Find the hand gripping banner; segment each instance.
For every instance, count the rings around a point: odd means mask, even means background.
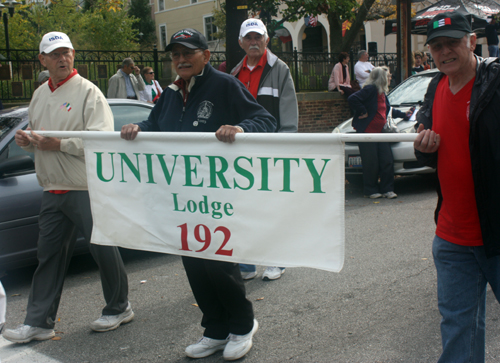
[[[343,146],[338,134],[238,134],[235,142],[231,144],[219,142],[213,133],[140,133],[134,142],[120,139],[118,133],[104,132],[86,132],[84,139],[88,181],[94,224],[92,243],[232,262],[289,267],[308,267],[338,272],[342,269],[344,258],[344,158]]]

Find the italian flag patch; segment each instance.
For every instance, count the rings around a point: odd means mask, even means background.
[[[66,108],[68,112],[71,110],[71,106],[69,102],[64,103],[61,107],[60,105],[60,109]]]
[[[439,21],[435,21],[433,24],[433,28],[435,29],[446,25],[451,25],[451,20],[450,18],[446,18],[444,19],[440,19]]]

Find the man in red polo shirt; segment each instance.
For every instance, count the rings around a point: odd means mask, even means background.
[[[500,302],[500,190],[500,148],[499,144],[500,134],[500,95],[498,91],[500,83],[500,64],[497,58],[484,59],[475,55],[476,35],[472,32],[469,21],[458,12],[438,14],[427,25],[427,43],[437,67],[441,72],[431,80],[422,106],[417,116],[419,122],[418,135],[414,143],[417,158],[425,165],[436,167],[439,181],[437,209],[435,215],[437,226],[433,243],[433,255],[437,273],[438,295],[438,307],[442,316],[441,329],[443,351],[439,362],[485,362],[485,327],[486,287],[489,282],[496,297]]]
[[[260,105],[275,117],[277,124],[276,132],[297,132],[298,126],[298,107],[294,85],[288,66],[268,49],[269,37],[266,27],[260,19],[251,18],[244,21],[240,27],[239,44],[245,50],[246,55],[243,59],[230,73],[235,76],[244,84]],[[262,279],[267,280],[279,279],[286,269],[269,265],[263,274]],[[240,268],[244,280],[252,279],[257,275],[256,266],[240,264]]]

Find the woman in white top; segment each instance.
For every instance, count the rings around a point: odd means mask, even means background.
[[[145,90],[140,92],[140,100],[146,102],[152,103],[156,103],[162,92],[162,89],[158,82],[154,78],[154,70],[150,67],[144,67],[141,73],[145,82],[146,86]]]

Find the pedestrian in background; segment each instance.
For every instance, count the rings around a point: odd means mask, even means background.
[[[349,97],[348,102],[350,107],[354,112],[354,116],[352,124],[357,133],[381,133],[387,122],[387,116],[391,108],[389,101],[386,95],[389,89],[389,84],[391,79],[391,75],[388,68],[376,67],[372,70],[363,88]],[[398,197],[394,190],[394,173],[393,156],[390,142],[359,142],[358,145],[360,152],[362,162],[363,174],[363,188],[365,197],[374,199],[382,197],[390,199]],[[408,119],[410,116],[396,109],[392,109],[392,117],[397,117]]]
[[[108,87],[107,98],[112,98],[131,99],[140,100],[140,92],[145,90],[145,84],[140,74],[140,68],[136,66],[131,58],[125,58],[122,62],[122,67],[117,72],[117,73],[110,78]]]
[[[442,353],[439,362],[485,362],[485,318],[487,283],[491,286],[496,298],[500,302],[500,190],[500,160],[498,156],[500,152],[500,95],[498,91],[500,84],[500,64],[498,58],[481,58],[475,55],[476,38],[467,19],[458,12],[438,14],[429,21],[427,28],[427,43],[436,65],[440,72],[430,81],[424,102],[417,115],[419,134],[414,143],[417,159],[424,165],[436,167],[439,183],[437,208],[434,215],[437,225],[432,248],[437,274],[438,309],[442,317],[441,323]]]
[[[155,79],[155,75],[153,69],[150,67],[144,67],[141,73],[144,80],[145,86],[145,90],[140,92],[140,100],[144,102],[156,103],[161,95],[162,89],[159,83]]]
[[[355,75],[361,89],[369,76],[371,71],[375,67],[368,61],[369,57],[367,50],[361,50],[358,54],[358,60],[354,67],[354,71]]]
[[[349,72],[348,64],[350,60],[348,53],[342,51],[339,55],[339,62],[335,65],[333,69],[329,80],[328,87],[329,91],[337,91],[346,96],[347,97],[354,93],[354,91],[351,86],[351,82]]]
[[[498,33],[498,29],[500,28],[500,24],[496,22],[496,17],[493,15],[487,17],[491,21],[485,27],[485,33],[487,40],[489,55],[491,57],[499,57],[500,55],[498,44],[499,44]]]

